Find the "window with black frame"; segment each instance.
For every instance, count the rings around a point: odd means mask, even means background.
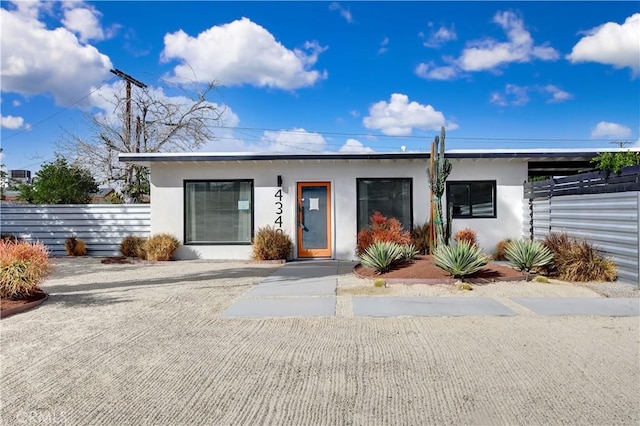
[[[393,217],[399,220],[405,230],[409,231],[412,226],[412,178],[357,178],[357,196],[358,200],[357,209],[357,227],[358,231],[369,226],[370,218],[376,211],[387,217]]]
[[[184,185],[185,206],[184,210],[185,244],[251,244],[253,229],[253,180],[232,180],[230,181],[186,181]]]
[[[496,218],[496,180],[492,181],[450,181],[446,182],[446,197],[448,205],[452,208],[453,218]]]

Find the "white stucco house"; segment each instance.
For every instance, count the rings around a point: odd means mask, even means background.
[[[183,243],[176,256],[182,259],[251,259],[252,239],[256,229],[271,225],[290,235],[294,243],[293,257],[297,259],[318,257],[345,260],[355,259],[356,237],[359,229],[367,226],[370,215],[375,211],[398,218],[406,229],[429,220],[429,189],[426,171],[430,153],[418,152],[392,153],[148,153],[120,154],[120,160],[150,167],[151,195],[151,234],[170,233],[178,237]],[[490,254],[498,241],[507,238],[521,238],[523,227],[523,182],[532,174],[566,174],[570,171],[589,168],[589,161],[598,153],[582,150],[458,150],[445,153],[453,166],[443,203],[453,203],[453,232],[466,227],[476,230],[479,244]]]

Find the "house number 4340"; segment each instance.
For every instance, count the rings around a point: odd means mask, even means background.
[[[281,188],[275,194],[276,201],[275,202],[275,208],[276,218],[274,222],[277,225],[276,232],[283,233],[282,224],[282,219],[283,207],[282,198],[283,198]]]

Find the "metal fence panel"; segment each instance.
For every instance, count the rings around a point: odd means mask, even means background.
[[[620,281],[640,286],[640,217],[638,212],[640,207],[640,191],[557,196],[547,199],[537,199],[532,202],[534,239],[543,239],[549,232],[564,232],[576,238],[584,238],[616,263]]]
[[[87,205],[1,205],[0,210],[0,227],[2,234],[11,234],[27,241],[40,241],[47,245],[53,256],[66,255],[65,242],[68,237],[73,236],[84,241],[87,247],[88,255],[93,256],[113,256],[119,254],[119,245],[123,238],[129,235],[148,237],[150,232],[150,204],[131,204],[115,205],[89,204]]]

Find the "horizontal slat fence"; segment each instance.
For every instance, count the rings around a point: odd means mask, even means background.
[[[68,237],[73,236],[84,241],[87,247],[88,255],[93,256],[113,256],[119,254],[119,246],[123,238],[129,235],[148,237],[150,232],[150,204],[125,204],[121,205],[99,204],[75,205],[0,205],[0,230],[2,234],[10,234],[28,241],[40,241],[47,245],[53,256],[59,256],[66,255],[65,242]]]
[[[612,259],[618,267],[619,281],[640,286],[640,191],[558,196],[547,199],[533,199],[525,213],[525,220],[533,224],[528,229],[524,226],[524,235],[541,241],[551,232],[564,232],[574,237],[587,240],[604,254]]]

